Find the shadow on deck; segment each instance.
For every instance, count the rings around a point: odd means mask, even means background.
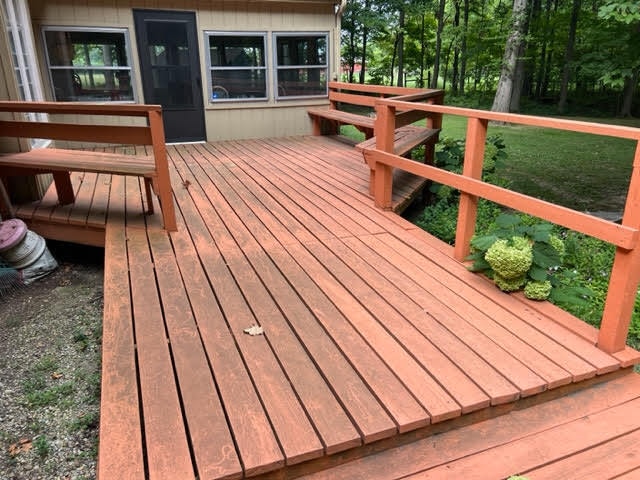
[[[628,368],[640,359],[634,350],[609,355],[594,347],[597,331],[549,304],[532,303],[519,296],[507,296],[451,258],[449,248],[396,215],[376,209],[368,194],[368,169],[355,149],[325,137],[302,137],[168,147],[179,230],[167,235],[157,217],[144,217],[139,179],[86,174],[74,176],[78,200],[74,206],[57,207],[49,194],[38,204],[20,207],[17,214],[49,238],[105,245],[105,301],[99,478],[221,479],[260,476],[267,478],[503,478],[516,473],[531,472],[530,478],[565,478],[562,467],[582,473],[581,452],[590,451],[591,458],[614,450],[626,460],[575,478],[607,478],[601,472],[639,473],[638,441],[640,381]],[[243,331],[260,324],[265,334],[252,336]]]

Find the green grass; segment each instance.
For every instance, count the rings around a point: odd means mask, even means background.
[[[509,126],[489,125],[488,135],[499,135],[504,139],[508,161],[496,173],[510,181],[512,190],[580,211],[601,211],[622,212],[626,196],[636,143],[630,140],[518,125]],[[467,117],[444,115],[441,138],[465,139]],[[609,123],[640,127],[640,119],[630,119],[570,117],[575,120]],[[342,134],[359,141],[364,139],[364,135],[352,126],[344,126],[341,130]]]
[[[580,211],[622,211],[628,187],[635,146],[633,141],[622,139],[525,126],[504,126],[490,125],[488,135],[499,134],[504,140],[509,160],[497,174],[510,180],[512,189],[539,198]],[[440,137],[464,138],[466,130],[466,118],[448,115],[443,118],[443,129]],[[622,124],[640,127],[640,120],[573,118],[577,120]]]

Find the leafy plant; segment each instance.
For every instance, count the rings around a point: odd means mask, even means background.
[[[588,289],[580,287],[571,287],[557,280],[555,274],[561,269],[566,251],[564,242],[554,231],[554,226],[547,223],[524,222],[528,217],[510,214],[501,214],[496,218],[495,225],[485,235],[478,235],[473,238],[471,244],[473,251],[468,260],[474,261],[470,270],[485,273],[492,278],[500,289],[507,292],[523,289],[526,297],[536,300],[543,300],[549,297],[567,302],[584,303],[584,297],[592,294]]]

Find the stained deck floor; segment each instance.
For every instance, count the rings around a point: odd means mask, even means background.
[[[103,241],[105,248],[105,305],[99,472],[101,480],[113,478],[221,479],[257,476],[284,478],[325,470],[323,478],[373,478],[373,474],[336,476],[337,464],[375,453],[369,461],[395,452],[409,464],[423,457],[428,435],[457,427],[471,430],[477,421],[535,404],[541,407],[572,391],[623,382],[639,401],[640,385],[628,367],[640,359],[630,348],[614,357],[595,348],[595,330],[552,306],[505,294],[449,257],[449,248],[394,214],[375,209],[368,195],[368,170],[359,151],[324,136],[169,146],[171,174],[178,215],[178,231],[169,235],[161,230],[158,216],[144,217],[139,179],[86,174],[74,176],[78,201],[74,206],[57,207],[51,192],[40,203],[21,207],[17,213],[48,237],[74,236],[89,243]],[[405,473],[373,468],[393,479],[407,474],[426,475],[424,462]],[[265,334],[252,336],[243,331],[260,324]],[[640,424],[620,429],[620,435],[637,434]],[[521,471],[515,461],[505,475]],[[507,436],[489,445],[510,443]],[[478,453],[490,448],[476,445]],[[557,434],[572,435],[568,428]]]

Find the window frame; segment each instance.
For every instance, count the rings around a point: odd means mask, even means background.
[[[269,84],[270,86],[270,61],[267,42],[268,32],[264,31],[230,31],[204,30],[204,47],[206,51],[207,83],[207,99],[209,105],[214,105],[224,103],[264,102],[270,100]],[[221,37],[223,36],[234,37],[253,37],[262,38],[263,46],[264,66],[245,66],[247,67],[234,66],[222,67],[212,66],[210,46],[210,37]],[[265,97],[251,97],[241,98],[237,97],[229,98],[213,98],[213,80],[212,76],[213,70],[227,71],[240,70],[263,70],[265,78]]]
[[[26,2],[15,0],[3,0],[4,8],[6,14],[5,25],[10,41],[9,47],[11,56],[15,56],[16,64],[12,66],[19,97],[24,101],[40,101],[44,99],[43,90],[39,67],[36,58],[29,15],[26,9]],[[48,115],[44,113],[25,113],[26,119],[44,122],[48,121]],[[44,148],[52,142],[48,139],[30,139],[31,148]]]
[[[103,99],[97,101],[116,104],[119,103],[129,104],[138,102],[134,61],[132,54],[131,41],[128,28],[122,27],[61,26],[53,25],[47,25],[41,27],[42,33],[43,48],[53,100],[57,102],[66,100],[57,100],[55,92],[55,86],[52,74],[52,70],[89,70],[102,71],[109,70],[116,71],[129,70],[129,79],[133,98],[124,100],[115,100]],[[124,46],[127,62],[127,66],[108,66],[104,65],[100,66],[63,66],[51,65],[50,56],[47,43],[46,32],[56,32],[113,33],[122,34],[124,39]],[[92,101],[86,99],[70,100],[71,101],[81,102]]]
[[[273,83],[274,99],[278,101],[319,98],[328,98],[328,90],[330,59],[330,32],[326,31],[279,31],[277,32],[272,32]],[[278,61],[278,37],[303,37],[305,36],[324,37],[326,46],[325,63],[314,66],[304,65],[295,65],[279,66]],[[324,70],[326,81],[325,89],[324,93],[307,95],[280,95],[280,88],[278,84],[279,71],[289,69],[297,69],[309,69]]]

